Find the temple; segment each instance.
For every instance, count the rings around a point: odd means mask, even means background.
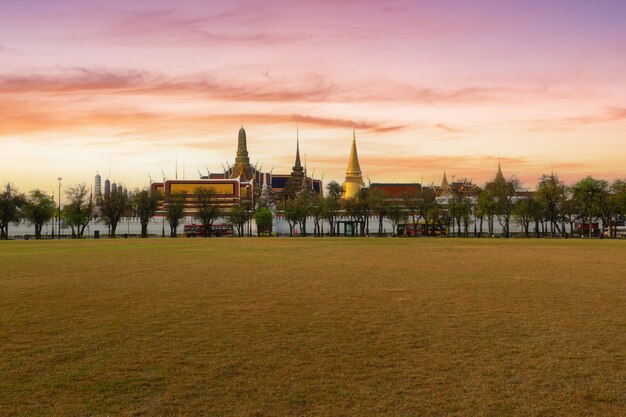
[[[440,196],[444,196],[451,195],[452,193],[452,189],[449,182],[448,181],[446,171],[444,170],[443,174],[443,178],[440,186],[438,190],[437,191],[437,195]]]
[[[466,212],[464,219],[473,219],[476,228],[476,210],[481,189],[469,179],[455,179],[454,174],[449,178],[445,169],[439,186],[434,183],[425,185],[420,182],[386,183],[380,182],[365,184],[359,160],[356,139],[356,131],[353,125],[351,145],[343,188],[342,198],[348,203],[355,199],[372,202],[385,201],[392,207],[397,203],[404,208],[406,216],[401,222],[394,224],[392,220],[383,220],[371,210],[365,217],[351,214],[347,208],[341,209],[339,216],[332,226],[334,235],[356,236],[370,233],[370,220],[376,220],[376,230],[383,234],[427,235],[432,236],[450,234],[468,233],[467,226],[461,227],[459,210]],[[162,182],[151,182],[152,189],[166,196],[175,193],[184,194],[186,203],[184,215],[191,219],[196,213],[196,195],[199,188],[212,189],[225,213],[232,207],[242,206],[251,212],[260,207],[270,208],[275,214],[274,230],[279,234],[293,233],[293,226],[285,217],[286,202],[295,199],[300,202],[300,197],[323,195],[323,182],[308,175],[306,161],[301,158],[301,143],[298,129],[295,136],[295,153],[291,170],[275,174],[273,168],[268,172],[250,162],[246,129],[240,127],[238,134],[234,163],[229,164],[220,171],[208,172],[196,179],[178,178],[177,173],[172,180],[164,177]],[[101,177],[96,175],[96,192],[105,195],[120,187],[106,179],[102,192]],[[507,181],[499,160],[493,182]],[[515,190],[511,201],[532,196],[532,191]],[[436,204],[438,209],[425,215],[423,204]],[[157,215],[164,216],[168,201],[166,197]],[[318,220],[317,227],[331,227],[330,223]],[[495,234],[492,217],[489,234]],[[483,234],[481,225],[478,233]]]
[[[355,130],[353,126],[353,132],[352,145],[345,179],[343,185],[344,194],[343,195],[345,199],[353,198],[357,196],[361,188],[365,185],[363,180],[357,153]]]
[[[305,184],[305,172],[301,162],[299,148],[299,137],[296,140],[296,153],[294,165],[291,173],[289,178],[287,182],[287,186],[284,190],[283,200],[295,197],[301,190]]]
[[[247,147],[247,141],[245,128],[241,127],[238,134],[238,144],[234,166],[228,170],[227,174],[229,178],[239,178],[243,181],[250,181],[255,177],[257,173],[256,169],[251,166],[250,163]]]
[[[255,165],[251,165],[248,150],[247,135],[245,130],[242,126],[238,133],[236,154],[234,164],[230,165],[221,172],[210,172],[197,179],[178,179],[176,174],[175,179],[163,178],[163,182],[153,182],[151,186],[156,192],[167,195],[171,193],[184,193],[187,197],[186,214],[193,215],[194,209],[193,199],[198,188],[211,188],[217,192],[221,204],[225,209],[242,204],[250,208],[254,207],[261,195],[263,189],[268,189],[274,200],[277,204],[294,197],[304,188],[309,189],[311,193],[321,195],[323,191],[322,180],[307,177],[306,169],[301,162],[300,155],[299,136],[296,137],[296,149],[295,162],[290,174],[274,174],[273,170],[269,172],[264,172]]]

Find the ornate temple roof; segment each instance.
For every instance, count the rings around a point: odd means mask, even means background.
[[[498,168],[497,173],[495,179],[498,181],[505,181],[505,178],[502,171],[501,166],[500,159],[498,162]]]
[[[254,169],[251,167],[247,147],[247,141],[245,129],[241,127],[238,134],[238,145],[236,157],[235,164],[232,169],[231,178],[236,178],[241,177],[242,181],[247,181],[253,178],[254,173]]]
[[[440,186],[438,195],[441,196],[449,195],[452,192],[450,184],[448,181],[446,171],[444,170],[443,178],[442,181],[441,186]]]
[[[299,150],[299,137],[297,137],[297,141],[296,154],[295,161],[293,169],[293,172],[298,172],[303,171],[303,168],[301,162]]]

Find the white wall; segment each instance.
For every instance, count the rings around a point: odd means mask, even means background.
[[[122,219],[118,225],[116,233],[120,235],[127,233],[133,235],[138,235],[141,231],[141,225],[137,219]],[[34,226],[23,222],[16,226],[12,224],[9,227],[9,237],[21,237],[25,235],[34,235]],[[156,217],[150,220],[147,232],[151,235],[161,236],[163,228],[163,221],[161,217]],[[108,234],[108,227],[101,222],[94,222],[89,225],[85,231],[86,236],[93,236],[95,230],[99,231],[101,236]],[[289,235],[289,226],[287,221],[279,218],[274,218],[273,231],[283,235]],[[378,218],[373,216],[369,219],[369,225],[370,235],[376,235],[378,232]],[[184,224],[189,224],[198,223],[193,217],[185,217],[178,230],[179,235],[183,234]],[[513,218],[511,221],[511,232],[515,234],[523,232],[521,227]],[[503,233],[503,229],[496,217],[494,221],[494,232],[497,237]],[[314,228],[314,222],[312,217],[307,220],[307,233],[312,235]],[[383,225],[385,231],[388,235],[392,233],[392,223],[385,219]],[[52,233],[52,226],[48,224],[43,227],[42,233],[45,235]],[[322,221],[323,229],[325,235],[329,233],[329,223],[326,221]],[[165,235],[169,237],[169,224],[165,220]],[[483,225],[483,235],[487,234],[487,222],[485,218]],[[253,220],[251,223],[252,234],[256,235],[256,226]],[[63,228],[61,232],[65,235],[70,234],[70,228]],[[338,221],[350,221],[349,217],[340,217]],[[471,236],[473,234],[474,226],[470,224],[469,231]],[[246,235],[248,231],[248,225],[245,228]],[[566,224],[566,231],[571,232]],[[534,226],[534,224],[531,224],[531,233]],[[55,224],[55,235],[57,233]]]

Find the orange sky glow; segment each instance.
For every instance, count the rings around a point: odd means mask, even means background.
[[[246,127],[251,161],[275,173],[290,173],[295,153],[296,123],[309,172],[320,178],[343,181],[354,122],[363,174],[373,182],[440,182],[443,172],[482,183],[494,176],[500,156],[504,174],[517,176],[531,189],[542,174],[557,171],[568,183],[588,174],[609,179],[626,177],[626,16],[626,4],[619,1],[439,1],[285,1],[150,1],[4,0],[0,8],[0,176],[24,191],[35,187],[53,191],[58,175],[68,184],[83,182],[91,184],[96,171],[131,188],[147,185],[148,178],[173,177],[176,158],[180,176],[197,179],[198,171],[218,171],[234,160],[239,126]]]

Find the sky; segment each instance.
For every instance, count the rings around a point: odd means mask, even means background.
[[[499,159],[505,175],[515,175],[530,189],[542,174],[555,171],[568,183],[588,174],[609,179],[626,177],[626,2],[619,0],[432,1],[414,0],[270,0],[266,1],[156,0],[1,0],[0,9],[0,176],[24,191],[35,188],[53,191],[60,176],[64,184],[91,183],[96,172],[130,188],[146,186],[150,178],[175,177],[176,159],[181,177],[197,178],[199,172],[216,172],[234,161],[239,127],[246,127],[250,159],[265,171],[289,173],[293,164],[298,123],[301,153],[306,155],[308,172],[325,181],[344,179],[354,124],[365,181],[440,183],[443,172],[482,183],[494,177]]]

